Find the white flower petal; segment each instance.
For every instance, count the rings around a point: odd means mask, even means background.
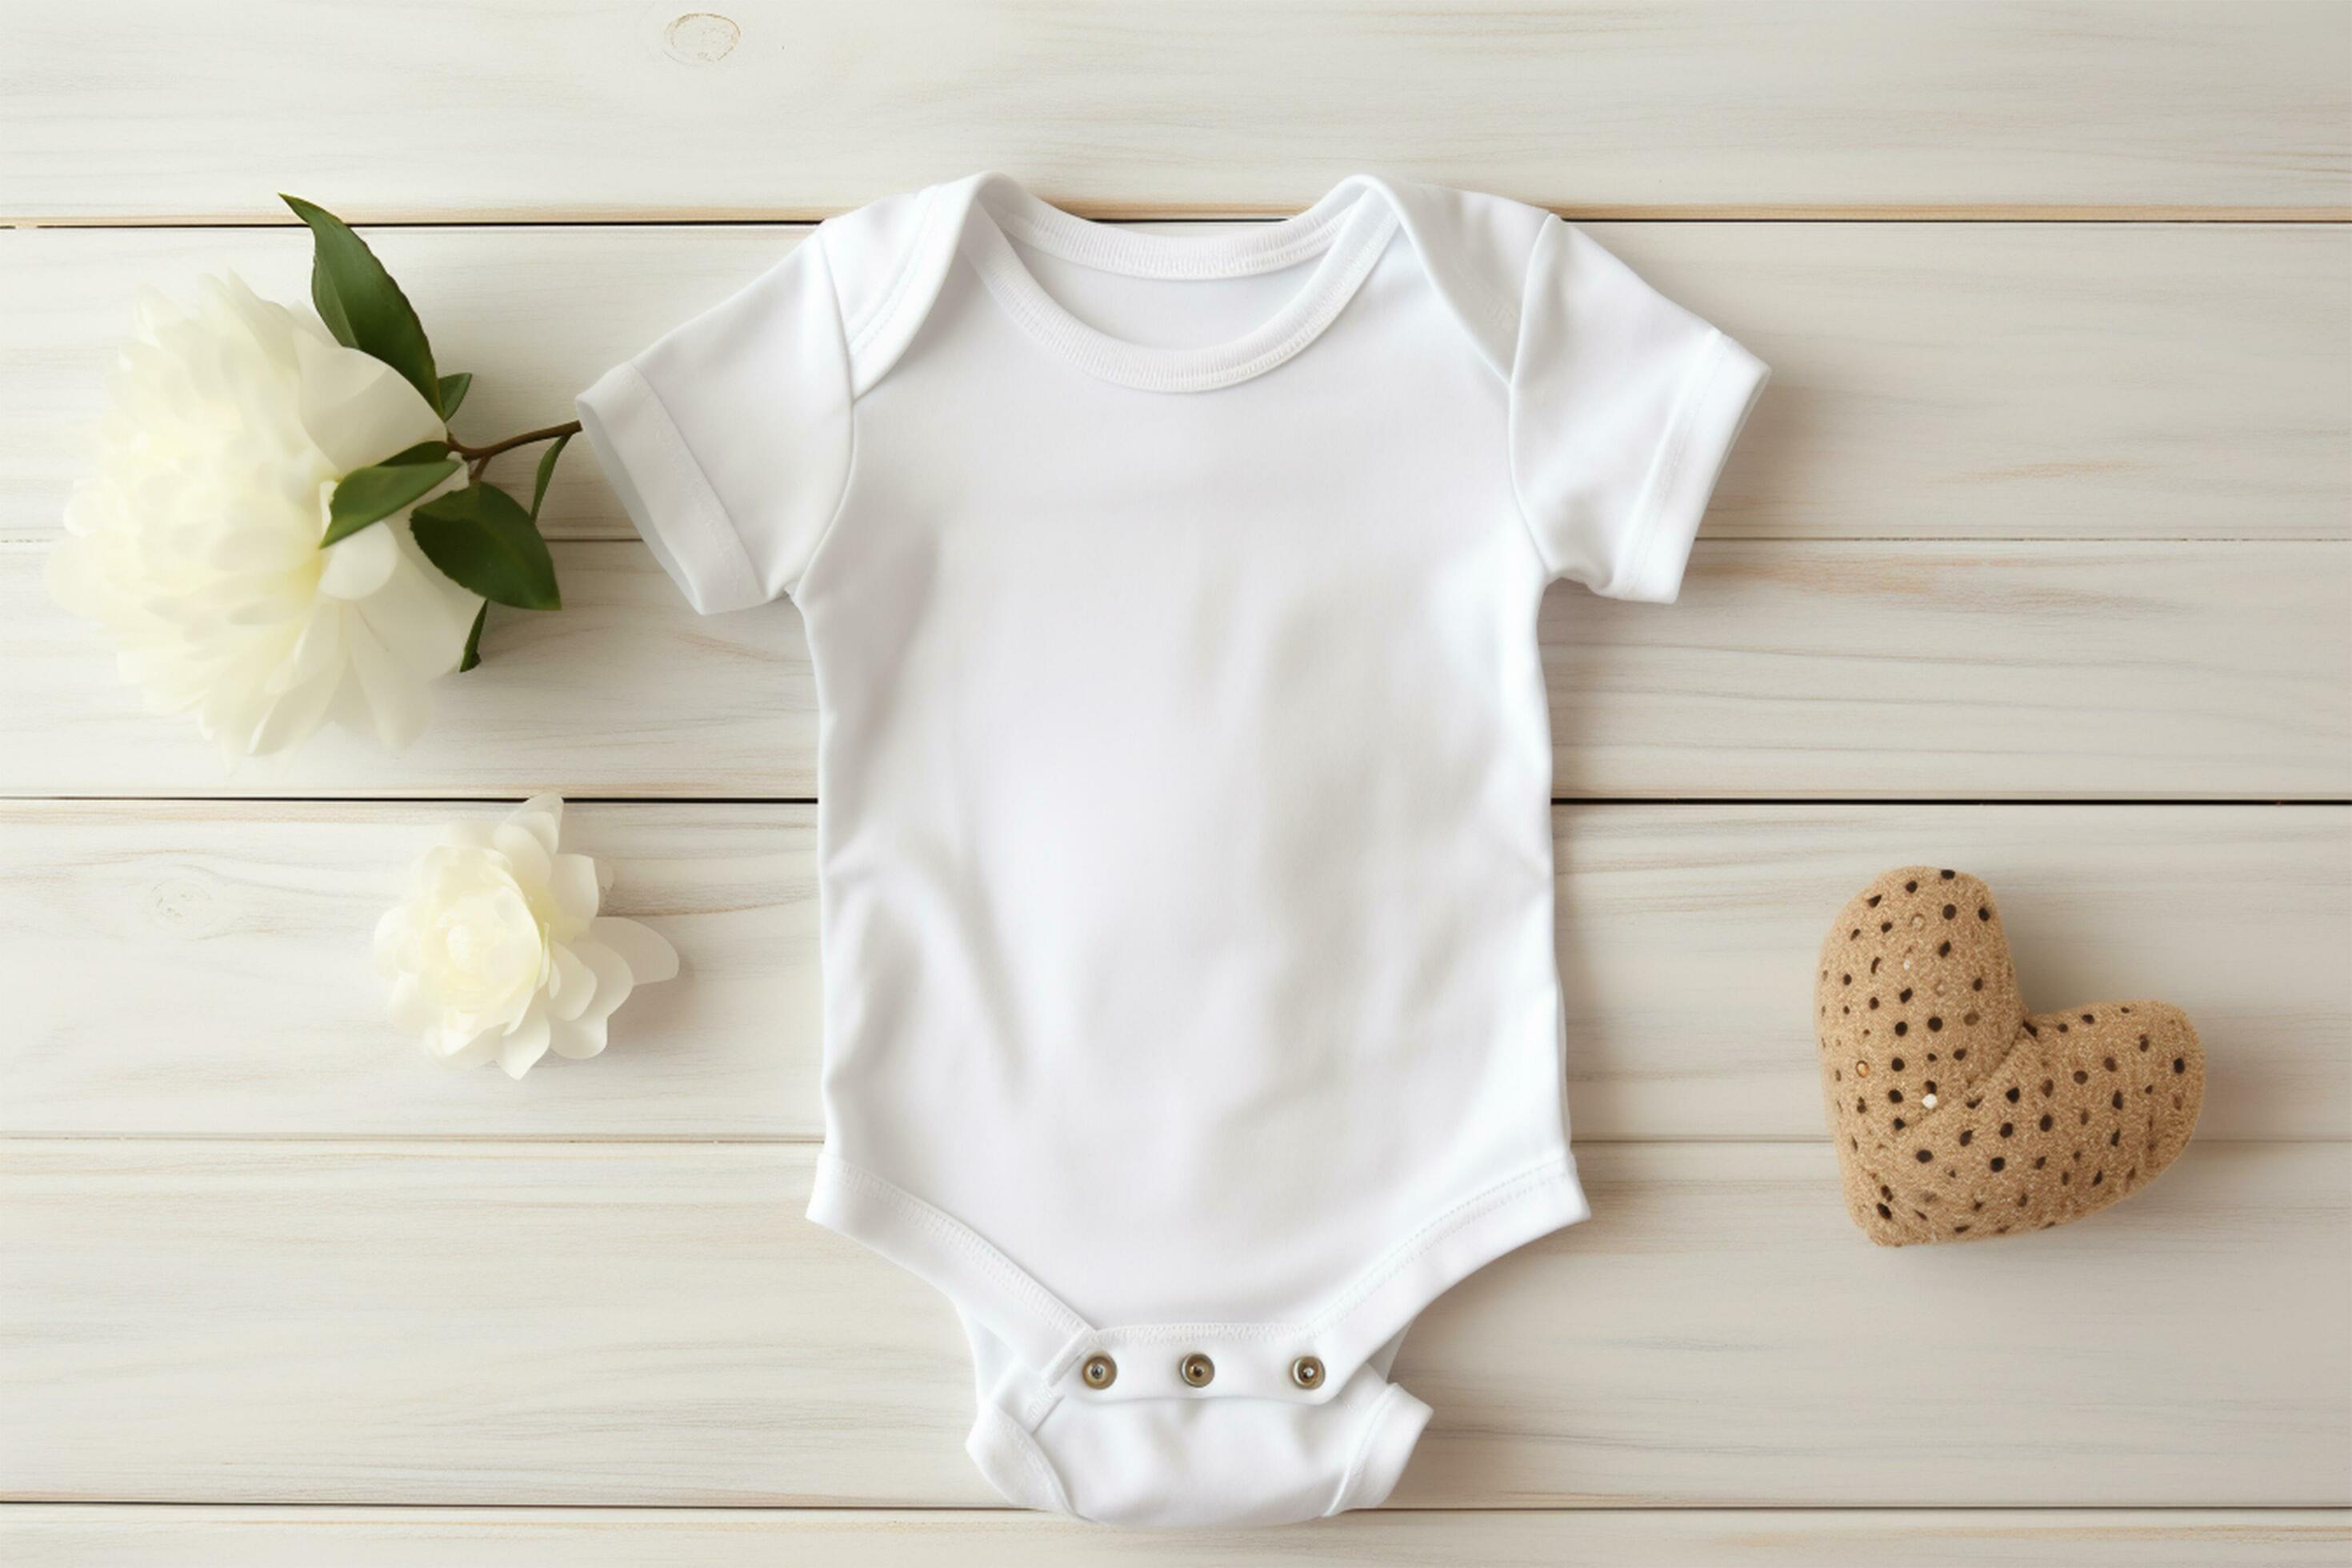
[[[444,426],[422,395],[391,366],[367,353],[306,333],[296,333],[292,338],[300,380],[299,418],[310,437],[338,474],[378,463],[408,447],[446,436]]]
[[[540,972],[535,971],[518,988],[506,1004],[494,1011],[486,1020],[491,1026],[509,1033],[524,1027],[534,1012],[544,1014],[539,994],[541,983]]]
[[[356,606],[388,648],[420,679],[430,679],[452,672],[459,662],[475,616],[483,601],[438,572],[414,544],[411,525],[404,516],[376,525],[388,532],[399,552],[399,560],[383,585]]]
[[[436,1022],[436,1010],[424,994],[423,987],[415,976],[404,974],[395,979],[388,1005],[388,1016],[396,1026],[412,1032],[424,1033],[432,1029]]]
[[[585,855],[562,854],[554,856],[548,885],[555,907],[574,930],[583,929],[597,913],[601,892],[594,861]]]
[[[302,684],[275,699],[254,730],[246,749],[253,755],[267,756],[285,751],[305,740],[323,723],[340,684],[340,673],[330,671],[314,676]]]
[[[380,741],[391,750],[403,750],[420,734],[429,714],[430,699],[424,681],[398,664],[363,621],[345,624],[352,675],[356,677]]]
[[[44,568],[44,585],[54,601],[71,614],[85,619],[105,620],[112,608],[112,600],[105,590],[105,579],[98,546],[77,531],[61,536],[50,552]]]
[[[607,1043],[607,1025],[602,1018],[551,1022],[551,1047],[556,1055],[572,1059],[588,1058],[602,1053]]]
[[[431,1037],[427,1039],[427,1051],[445,1066],[455,1068],[478,1066],[492,1058],[501,1045],[502,1037],[496,1030],[485,1030],[453,1045]]]
[[[551,1019],[567,1022],[578,1018],[589,1004],[598,983],[594,971],[568,948],[559,945],[553,949],[551,973],[548,989],[548,1010]]]
[[[306,330],[315,338],[331,342],[321,323],[298,316],[282,306],[258,298],[236,273],[232,272],[206,278],[207,296],[242,321],[255,342],[278,361],[292,360],[294,334]],[[168,312],[172,309],[167,299],[151,290],[155,300]]]
[[[572,945],[572,953],[594,972],[596,979],[595,988],[580,1017],[584,1020],[607,1018],[624,1004],[635,984],[627,962],[619,952],[597,941],[583,941]]]
[[[509,816],[509,821],[531,832],[551,857],[557,852],[564,805],[562,796],[551,794],[540,794],[530,797]]]
[[[651,984],[674,978],[678,972],[678,957],[673,945],[656,930],[634,920],[604,915],[590,922],[590,937],[614,951],[628,964],[634,984]]]
[[[397,974],[403,969],[402,956],[412,929],[409,905],[404,903],[388,910],[380,919],[374,932],[373,957],[379,973],[387,976]]]
[[[549,1024],[543,1014],[533,1012],[508,1034],[499,1047],[499,1058],[501,1068],[512,1078],[519,1079],[549,1050],[551,1037]]]
[[[362,599],[380,591],[391,578],[400,561],[398,547],[392,531],[383,523],[376,523],[324,548],[325,568],[317,584],[319,592],[337,600]]]
[[[328,711],[328,721],[352,732],[363,734],[373,732],[373,720],[366,690],[356,671],[347,665]]]
[[[531,832],[509,821],[500,824],[491,831],[492,845],[511,862],[516,881],[530,895],[546,889],[551,869],[551,857]]]
[[[304,556],[316,549],[315,539],[306,552],[303,542],[289,530],[274,525],[276,519],[265,517],[250,521],[226,520],[213,534],[194,543],[189,553],[190,563],[226,574],[288,572],[304,563]],[[327,479],[320,485],[321,536],[334,482]]]

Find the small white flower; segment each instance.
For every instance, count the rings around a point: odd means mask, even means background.
[[[331,718],[402,747],[424,726],[429,680],[457,668],[479,600],[437,571],[415,545],[405,509],[321,551],[332,491],[342,476],[446,433],[425,397],[385,363],[334,342],[316,321],[255,296],[238,279],[206,279],[194,310],[183,311],[152,289],[143,294],[110,394],[95,474],[78,487],[47,573],[51,593],[67,609],[102,623],[118,647],[120,670],[157,711],[189,712],[230,758],[282,751]]]
[[[499,825],[453,824],[415,866],[408,897],[382,919],[375,934],[376,966],[394,982],[390,1010],[394,1022],[420,1033],[428,1052],[449,1065],[474,1065],[495,1057],[518,1079],[548,1051],[573,1058],[597,1056],[606,1045],[607,1020],[636,985],[668,979],[677,973],[677,955],[665,938],[637,921],[597,914],[604,879],[591,857],[558,852],[562,800],[545,795],[529,800]]]

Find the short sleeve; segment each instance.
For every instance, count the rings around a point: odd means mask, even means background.
[[[1699,522],[1723,463],[1769,373],[1763,363],[1730,338],[1656,292],[1598,244],[1555,216],[1540,227],[1526,280],[1511,384],[1512,476],[1530,532],[1552,576],[1567,576],[1611,597],[1664,603],[1675,600]]]
[[[847,478],[851,435],[850,377],[840,313],[821,230],[751,284],[609,372],[575,400],[583,432],[646,543],[698,612],[714,613],[766,603],[793,589],[837,509]]]

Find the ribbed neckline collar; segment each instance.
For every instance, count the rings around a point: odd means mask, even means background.
[[[1227,386],[1264,374],[1304,350],[1332,322],[1365,280],[1398,226],[1398,216],[1381,192],[1359,175],[1343,182],[1305,211],[1277,222],[1199,236],[1173,236],[1086,220],[1044,202],[1004,175],[990,174],[978,181],[962,249],[993,294],[1033,337],[1090,374],[1129,387],[1163,392],[1199,392]],[[1042,285],[1014,248],[1013,242],[1091,268],[1146,279],[1203,280],[1259,275],[1322,258],[1304,286],[1268,318],[1237,338],[1214,344],[1181,347],[1142,344],[1107,333],[1074,315]]]

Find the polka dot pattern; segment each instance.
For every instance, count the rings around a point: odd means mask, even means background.
[[[2158,1002],[2102,1003],[2027,1015],[1997,904],[1982,881],[1946,868],[1906,868],[1882,875],[1839,913],[1818,964],[1816,1024],[1822,1077],[1850,1213],[1873,1241],[1888,1246],[1982,1239],[2060,1225],[2112,1205],[2152,1181],[2186,1146],[2201,1105],[2205,1064],[2194,1028],[2180,1009]]]

